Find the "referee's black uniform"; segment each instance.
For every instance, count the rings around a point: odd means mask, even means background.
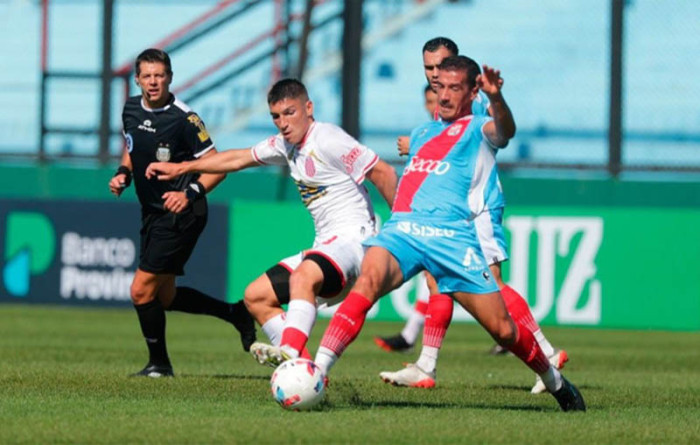
[[[128,98],[122,113],[124,134],[131,161],[136,193],[141,205],[142,220],[139,269],[149,273],[184,275],[183,268],[207,222],[207,206],[204,187],[197,182],[200,174],[187,174],[170,181],[160,181],[155,177],[149,180],[145,175],[146,168],[152,162],[181,162],[197,158],[215,147],[200,117],[185,104],[171,94],[170,99],[163,108],[151,109],[144,104],[141,95]],[[181,213],[175,214],[163,209],[163,193],[174,191],[186,191],[191,187],[198,192],[194,201]]]

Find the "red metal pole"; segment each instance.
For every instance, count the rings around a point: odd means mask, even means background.
[[[48,49],[48,6],[49,0],[42,0],[41,9],[42,24],[41,27],[41,66],[42,72],[46,72],[48,63],[47,59]]]

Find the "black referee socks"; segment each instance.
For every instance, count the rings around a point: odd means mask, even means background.
[[[156,298],[152,301],[144,304],[134,306],[137,313],[143,335],[146,341],[149,352],[149,363],[160,366],[170,366],[170,361],[167,352],[165,336],[165,330],[166,324],[165,313],[160,302]]]

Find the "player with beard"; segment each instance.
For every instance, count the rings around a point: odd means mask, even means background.
[[[578,389],[564,378],[550,362],[527,327],[509,315],[481,247],[474,218],[488,206],[489,198],[498,188],[495,151],[508,143],[505,107],[500,89],[500,72],[485,65],[482,76],[475,61],[463,56],[451,56],[440,62],[436,85],[439,101],[439,119],[416,128],[411,135],[410,159],[399,184],[390,219],[377,236],[364,242],[369,248],[362,262],[361,273],[351,291],[335,313],[322,339],[315,361],[326,375],[361,330],[368,312],[376,301],[422,270],[427,270],[436,279],[439,291],[455,300],[479,322],[498,344],[508,349],[538,375],[564,411],[585,411],[585,403]],[[473,115],[471,107],[479,89],[488,95],[494,109],[494,118]]]

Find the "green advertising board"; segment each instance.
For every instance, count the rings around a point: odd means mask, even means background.
[[[697,279],[700,262],[700,211],[691,209],[643,208],[514,206],[506,211],[505,224],[511,259],[503,267],[505,280],[527,298],[535,317],[544,324],[570,325],[615,328],[700,330],[700,284]],[[247,284],[279,260],[310,246],[313,240],[313,226],[307,211],[300,203],[281,203],[234,201],[231,207],[229,265],[229,300],[240,299]],[[382,320],[399,320],[407,317],[415,300],[415,279],[382,300],[370,314],[371,318]],[[455,320],[471,320],[460,308],[455,314]]]
[[[700,182],[690,177],[669,176],[644,180],[622,180],[580,172],[553,177],[523,177],[505,172],[501,178],[508,200],[505,223],[511,259],[504,264],[503,273],[507,281],[527,298],[536,317],[545,324],[557,324],[622,328],[700,330],[700,236],[695,228],[700,225]],[[313,240],[313,228],[310,216],[301,203],[292,181],[277,168],[263,168],[230,175],[208,198],[229,212],[228,229],[216,229],[212,223],[206,230],[216,239],[216,252],[207,252],[208,258],[224,252],[229,262],[216,261],[218,274],[226,270],[226,296],[230,301],[242,298],[246,285],[278,261],[310,246]],[[106,167],[7,163],[0,166],[0,198],[32,202],[37,200],[71,202],[136,203],[132,187],[118,201],[108,193],[107,184],[116,166]],[[25,277],[37,278],[45,260],[38,256],[28,257],[22,232],[40,234],[31,242],[38,242],[48,251],[50,243],[41,241],[42,232],[33,227],[39,222],[20,215],[1,219],[8,231],[0,236],[7,285],[16,294],[22,294],[29,284]],[[370,314],[373,318],[387,320],[405,319],[410,313],[415,295],[416,281],[409,281],[404,287],[383,298]],[[383,217],[388,217],[388,210],[375,190],[369,186],[372,197]],[[455,311],[455,320],[470,320],[464,311]],[[7,210],[25,211],[15,205]]]

